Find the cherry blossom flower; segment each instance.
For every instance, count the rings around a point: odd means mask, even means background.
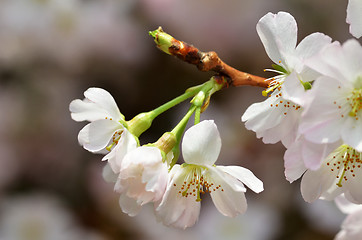
[[[128,151],[132,150],[138,146],[137,140],[134,135],[129,132],[124,126],[125,122],[124,116],[120,112],[111,94],[105,90],[100,88],[90,88],[84,92],[85,100],[76,99],[71,102],[69,108],[71,112],[71,117],[76,121],[90,121],[79,133],[78,138],[79,143],[87,150],[91,152],[105,152],[105,149],[113,150],[104,157],[103,160],[107,160],[114,172],[118,173],[120,169],[120,162]]]
[[[321,51],[321,53],[307,61],[307,65],[324,75],[318,78],[315,82],[309,96],[312,99],[309,106],[303,115],[300,126],[300,131],[305,137],[309,141],[316,143],[332,143],[341,140],[348,145],[360,152],[362,151],[362,104],[361,100],[362,96],[362,48],[357,40],[351,39],[341,45],[337,43],[332,44]]]
[[[362,10],[362,2],[359,0],[350,0],[348,1],[347,12],[347,16],[346,20],[350,25],[350,32],[354,37],[359,38],[362,36],[362,18],[361,14]]]
[[[319,198],[328,200],[332,200],[343,192],[347,199],[355,203],[362,203],[362,190],[360,186],[362,179],[362,153],[357,151],[348,145],[343,144],[333,151],[323,162],[319,169],[314,171],[312,170],[307,170],[304,175],[301,182],[301,190],[303,198],[308,202],[311,202]]]
[[[214,122],[210,120],[205,120],[187,130],[182,141],[182,150],[185,163],[181,165],[175,164],[169,174],[167,188],[162,200],[156,210],[156,215],[165,225],[169,225],[180,228],[186,228],[192,226],[198,219],[200,208],[201,194],[209,192],[216,207],[223,215],[233,217],[246,211],[247,205],[244,193],[246,192],[245,184],[254,191],[258,193],[263,190],[263,184],[250,170],[237,166],[216,166],[214,164],[217,159],[221,149],[221,140],[216,126]]]
[[[341,230],[334,239],[339,240],[358,240],[362,238],[362,205],[356,204],[350,202],[345,198],[343,194],[339,196],[338,196],[335,201],[339,209],[344,213],[348,214],[348,215],[344,221],[341,226]]]
[[[330,43],[331,39],[326,35],[319,33],[314,33],[304,38],[296,47],[297,39],[297,24],[294,18],[288,13],[284,12],[280,12],[276,14],[269,13],[260,19],[257,25],[257,31],[268,55],[275,64],[269,71],[275,72],[280,75],[272,78],[268,89],[262,92],[265,97],[271,92],[272,93],[265,101],[251,105],[242,116],[242,121],[246,122],[245,125],[247,129],[255,131],[258,138],[262,137],[264,143],[274,143],[281,141],[286,146],[290,145],[298,137],[297,130],[302,109],[301,107],[304,103],[306,89],[310,88],[309,82],[314,80],[319,74],[304,65],[304,60],[314,55],[324,46]]]
[[[172,151],[167,154],[166,158],[164,160],[160,149],[154,146],[148,146],[146,145],[129,152],[123,159],[121,169],[114,190],[126,196],[121,196],[120,205],[123,211],[131,216],[136,215],[144,204],[161,200],[166,188],[168,173],[168,166],[167,164],[173,157]]]

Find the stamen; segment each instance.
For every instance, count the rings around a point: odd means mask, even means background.
[[[347,181],[350,177],[355,177],[356,175],[355,169],[357,168],[361,168],[362,162],[362,153],[358,152],[353,148],[352,148],[347,145],[342,145],[334,151],[331,155],[326,158],[330,160],[325,164],[331,169],[333,173],[336,169],[336,178],[340,179],[339,180],[336,184],[339,188],[343,186],[343,181]]]
[[[116,131],[113,135],[112,139],[112,143],[106,147],[106,150],[111,151],[112,147],[117,144],[118,144],[119,141],[123,132],[123,130],[119,131]]]
[[[349,116],[354,117],[356,117],[358,113],[362,108],[362,89],[360,89],[352,91],[351,96],[347,98],[347,102],[348,101],[351,108],[351,111],[349,112]],[[355,119],[358,120],[358,117]]]
[[[186,174],[184,180],[179,191],[178,192],[184,197],[192,196],[196,197],[195,201],[199,202],[202,201],[201,194],[204,194],[208,192],[219,190],[223,191],[221,185],[216,186],[218,187],[214,187],[213,188],[214,184],[207,174],[208,173],[204,174],[208,170],[204,167],[198,166],[196,165],[188,164],[182,166],[185,168]]]

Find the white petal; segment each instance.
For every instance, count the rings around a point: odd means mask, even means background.
[[[141,209],[141,205],[137,203],[137,202],[135,199],[127,197],[125,194],[121,194],[119,200],[119,204],[123,212],[127,214],[132,217],[137,215]]]
[[[316,171],[308,170],[306,172],[302,178],[301,185],[301,192],[303,197],[305,201],[310,202],[312,202],[320,198],[331,186],[336,184],[336,179],[337,172],[336,174],[332,174],[329,168],[325,167],[321,167],[320,169]]]
[[[84,96],[92,102],[96,103],[98,105],[104,109],[109,113],[110,117],[113,117],[116,121],[120,119],[121,114],[114,99],[110,93],[103,89],[99,88],[89,88],[84,92]]]
[[[301,106],[303,106],[306,100],[307,94],[306,96],[306,91],[299,78],[296,72],[294,71],[286,77],[284,82],[282,86],[282,90],[283,98],[297,104]],[[315,79],[306,80],[302,79],[302,80],[306,82],[308,81],[315,80]]]
[[[94,121],[102,119],[104,119],[107,117],[111,117],[104,110],[99,106],[91,102],[84,100],[76,99],[71,102],[69,106],[69,111],[70,109],[72,119],[76,121]]]
[[[306,170],[301,153],[302,143],[301,141],[297,141],[289,147],[287,149],[284,155],[284,159],[285,175],[287,180],[291,183],[296,180],[299,179]]]
[[[279,107],[275,107],[276,105],[281,103],[279,102],[285,100],[280,97],[275,97],[279,94],[279,90],[275,90],[272,95],[262,102],[252,104],[245,112],[242,117],[242,121],[246,121],[245,125],[247,129],[252,130],[256,132],[261,132],[274,127],[282,121],[283,117],[283,110]]]
[[[344,125],[341,132],[342,138],[344,142],[357,150],[357,151],[362,152],[362,121],[360,120],[356,120],[352,117],[348,117],[348,118],[344,123]]]
[[[263,186],[263,182],[256,177],[251,171],[245,168],[238,166],[216,166],[216,169],[218,169],[228,174],[229,174],[240,181],[247,186],[252,190],[257,193],[259,193],[264,190]]]
[[[362,48],[360,43],[355,39],[349,39],[342,45],[343,51],[344,56],[345,54],[345,63],[348,68],[346,71],[350,73],[351,77],[349,80],[352,82],[356,80],[356,78],[360,76],[362,67]]]
[[[215,186],[221,185],[221,189],[212,190],[210,194],[215,205],[219,212],[226,216],[234,217],[238,214],[246,212],[247,206],[245,196],[243,191],[237,191],[230,185],[230,182],[225,179],[224,175],[221,171],[216,168],[211,168],[210,170]]]
[[[280,113],[282,117],[282,121],[277,125],[272,128],[266,130],[262,132],[257,132],[257,137],[263,137],[263,142],[269,144],[273,144],[279,141],[282,141],[283,145],[287,147],[292,143],[294,142],[297,137],[297,133],[299,120],[300,116],[300,111],[293,109],[283,107],[285,106],[280,106],[279,108],[285,111]],[[286,113],[286,115],[283,114]]]
[[[107,118],[111,118],[116,121],[120,120],[121,118],[125,118],[121,114],[112,96],[106,91],[102,89],[98,88],[90,88],[83,94],[87,97],[83,100],[77,99],[72,101],[70,104],[69,109],[71,113],[71,117],[76,121],[94,121]]]
[[[182,149],[184,160],[187,164],[206,165],[211,165],[215,163],[219,155],[221,147],[221,141],[219,133],[216,124],[211,120],[205,120],[188,129],[185,133],[182,143]]]
[[[307,59],[318,53],[320,50],[326,46],[331,43],[332,39],[328,36],[324,34],[320,33],[316,32],[318,33],[313,33],[304,38],[298,45],[296,48],[296,53],[299,59]]]
[[[166,191],[160,204],[156,209],[156,213],[157,219],[166,225],[174,226],[180,228],[186,228],[191,226],[195,224],[198,219],[199,214],[200,210],[200,202],[197,202],[195,197],[191,195],[187,197],[182,196],[179,192],[179,186],[181,186],[184,180],[184,176],[182,167],[176,164],[171,170],[169,174],[169,180]],[[176,186],[173,185],[176,184]]]
[[[88,124],[79,132],[78,137],[79,142],[83,147],[89,151],[94,152],[99,151],[105,148],[110,141],[114,133],[118,130],[124,128],[121,124],[117,122],[109,120],[98,120]]]
[[[360,38],[362,35],[362,14],[361,16],[362,8],[362,2],[359,0],[349,0],[347,8],[347,17],[346,21],[350,24],[350,33],[357,38]]]
[[[343,193],[342,195],[338,196],[335,200],[335,202],[337,206],[342,212],[346,214],[350,214],[359,210],[362,210],[362,205],[358,204],[355,204],[347,200]]]
[[[337,197],[343,193],[344,192],[344,188],[342,187],[338,187],[336,182],[335,182],[324,192],[323,193],[320,198],[321,200],[332,201]]]
[[[346,189],[345,191],[349,193],[349,194],[353,199],[355,203],[362,204],[362,190],[361,186],[362,178],[362,169],[360,168],[354,168],[354,171],[355,177],[352,177],[351,174],[348,174],[347,179],[348,180],[344,182],[342,187]]]
[[[275,63],[282,66],[288,70],[290,70],[286,68],[289,66],[288,59],[289,55],[293,54],[294,50],[296,46],[297,38],[297,24],[293,16],[288,13],[284,12],[280,12],[276,14],[269,13],[260,19],[257,25],[257,31],[260,38],[270,59]]]
[[[296,71],[297,71],[300,78],[303,82],[307,82],[314,81],[320,74],[316,71],[309,67],[305,65],[305,59],[309,59],[321,51],[325,47],[331,43],[331,38],[321,33],[313,33],[304,38],[298,45],[296,49],[296,55],[300,60],[299,65],[295,67]],[[294,101],[300,105],[304,105],[301,102]]]
[[[103,168],[102,175],[104,180],[109,183],[115,183],[117,180],[118,176],[119,175],[114,172],[113,171],[109,165],[110,164],[106,164]]]

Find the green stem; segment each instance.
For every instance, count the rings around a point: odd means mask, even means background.
[[[179,148],[181,139],[184,132],[187,124],[190,118],[194,112],[197,108],[196,106],[192,105],[189,110],[186,114],[182,119],[175,127],[175,128],[170,132],[176,136],[176,143],[173,149],[172,150],[174,153],[174,158],[173,158],[171,163],[170,164],[170,169],[175,165],[177,161],[180,154],[180,150]]]
[[[195,114],[195,118],[194,125],[198,124],[200,122],[201,108],[202,107],[197,107],[199,108],[196,108]]]
[[[181,138],[187,124],[189,119],[192,115],[196,109],[196,108],[197,107],[192,105],[189,110],[186,114],[182,119],[175,127],[171,132],[171,133],[175,134],[177,141],[178,142],[179,142]]]
[[[175,106],[189,98],[194,96],[195,94],[199,92],[199,91],[202,86],[196,88],[191,90],[192,91],[187,91],[183,94],[166,103],[151,111],[151,118],[153,119],[164,112]]]

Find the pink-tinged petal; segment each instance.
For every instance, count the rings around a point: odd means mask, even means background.
[[[225,177],[225,173],[223,174],[219,169],[215,168],[210,168],[209,170],[216,186],[221,184],[221,189],[212,190],[210,194],[215,205],[219,212],[226,216],[233,217],[237,215],[246,211],[247,207],[246,199],[243,191],[235,191],[234,187],[230,185],[230,182]]]
[[[127,214],[132,217],[137,215],[141,209],[141,205],[137,203],[136,199],[130,198],[124,194],[121,194],[119,200],[119,204],[123,212]]]
[[[215,163],[219,155],[221,148],[221,140],[216,124],[211,120],[205,120],[188,129],[185,133],[183,138],[182,145],[182,149],[184,160],[187,164],[206,165],[211,165]]]
[[[334,42],[330,44],[324,48],[316,55],[305,61],[305,65],[315,70],[321,74],[335,79],[341,83],[339,84],[351,84],[350,82],[355,80],[355,79],[360,72],[361,63],[358,61],[362,58],[361,53],[361,47],[356,40],[349,40],[341,46],[339,42]]]
[[[155,164],[162,163],[162,156],[160,151],[157,147],[147,146],[141,146],[133,151],[129,152],[125,157],[123,161],[122,168],[121,167],[122,178],[136,177],[138,173],[137,172],[129,171],[127,170],[131,170],[128,168],[135,168],[139,169],[139,167],[143,168],[147,166],[151,166]],[[136,168],[135,165],[139,165]]]
[[[297,141],[289,147],[287,149],[284,155],[284,159],[285,175],[286,179],[291,183],[296,180],[299,179],[306,170],[306,168],[303,161],[301,151],[302,146],[302,142],[301,141]]]
[[[343,195],[345,194],[342,194],[336,198],[335,201],[335,202],[337,206],[342,212],[346,214],[350,214],[359,210],[362,210],[362,206],[361,204],[357,204],[353,203],[346,199],[347,198]]]
[[[308,170],[306,172],[302,178],[301,185],[301,191],[303,199],[308,202],[312,202],[320,198],[332,185],[336,185],[337,181],[336,175],[335,174],[331,174],[331,170],[327,167],[321,167],[320,169],[316,171]]]
[[[362,8],[362,2],[359,0],[349,0],[347,8],[347,15],[346,22],[350,24],[350,29],[349,27],[350,32],[354,37],[359,38],[362,36],[362,14],[361,16]]]
[[[354,148],[359,152],[362,152],[362,119],[356,120],[355,118],[351,117],[348,116],[348,118],[344,123],[343,127],[342,128],[341,135],[344,142]]]
[[[102,176],[103,178],[106,182],[111,183],[116,183],[118,176],[119,175],[115,173],[111,168],[109,164],[107,164],[103,167]]]
[[[117,122],[109,120],[98,120],[88,124],[79,132],[78,136],[78,140],[81,145],[87,150],[92,152],[96,152],[101,150],[105,148],[109,143],[114,133],[118,130],[124,128],[121,124]]]
[[[162,162],[162,156],[160,151],[158,148],[149,146],[143,146],[129,152],[124,158],[121,166],[120,175],[120,179],[127,179],[134,184],[134,183],[142,185],[142,191],[144,191],[152,193],[152,201],[158,201],[162,196],[165,190],[167,182],[168,170],[167,164]],[[133,196],[139,199],[139,196]],[[142,192],[139,194],[143,194]]]
[[[176,222],[172,223],[171,226],[182,229],[185,229],[192,226],[197,222],[200,212],[201,204],[195,204],[192,200],[188,200],[187,202],[186,200],[186,205],[185,210]],[[188,210],[189,208],[194,210]]]
[[[166,191],[163,197],[161,202],[158,206],[155,211],[157,219],[166,225],[184,229],[191,226],[195,224],[198,219],[201,203],[196,201],[196,197],[191,195],[185,197],[179,193],[179,186],[183,185],[184,177],[183,170],[181,166],[176,164],[171,170],[169,174],[169,179]],[[176,184],[176,186],[173,185]]]
[[[276,14],[269,13],[262,17],[259,21],[256,28],[259,36],[270,59],[276,64],[281,65],[288,70],[287,67],[291,65],[288,62],[288,57],[293,54],[296,46],[297,40],[297,24],[293,16],[288,13],[284,12],[280,12]]]
[[[263,182],[256,177],[251,171],[245,168],[238,166],[216,166],[216,169],[218,169],[230,175],[240,181],[244,184],[249,188],[255,192],[258,193],[262,192],[264,190],[263,186]]]
[[[304,134],[306,139],[315,143],[330,143],[335,142],[340,139],[341,135],[340,128],[345,120],[344,116],[348,115],[343,108],[339,109],[338,106],[345,104],[338,102],[343,95],[344,89],[340,89],[339,82],[332,78],[326,77],[321,77],[316,80],[310,93],[313,99],[309,107],[306,108],[304,114],[303,112],[302,120],[299,127],[299,131]]]
[[[120,181],[125,181],[126,183],[124,184],[128,187],[126,192],[125,193],[127,196],[137,200],[137,201],[140,205],[144,205],[145,204],[153,201],[155,195],[153,192],[145,191],[146,184],[142,182],[140,178],[135,178],[137,179],[129,179],[123,180],[125,179],[120,179]]]
[[[314,126],[310,126],[307,131],[304,125],[303,132],[307,140],[318,144],[331,143],[335,142],[339,140],[340,140],[340,132],[335,129],[339,129],[342,123],[343,122],[339,119],[335,119],[331,118],[330,119],[326,119],[325,121],[314,124]]]
[[[121,114],[114,99],[110,93],[103,89],[99,88],[89,88],[84,92],[84,96],[92,102],[93,102],[103,108],[114,120],[118,121],[122,115]]]
[[[313,143],[304,139],[303,143],[302,144],[302,157],[304,161],[305,166],[309,169],[314,170],[318,170],[320,167],[324,159],[334,150],[342,144],[341,140],[333,143],[321,144],[319,144]]]
[[[102,161],[108,160],[108,162],[110,166],[115,173],[119,173],[122,163],[123,160],[126,154],[135,149],[139,146],[135,138],[127,129],[123,129],[123,133],[121,135],[120,139],[114,149],[105,156],[103,157]]]

